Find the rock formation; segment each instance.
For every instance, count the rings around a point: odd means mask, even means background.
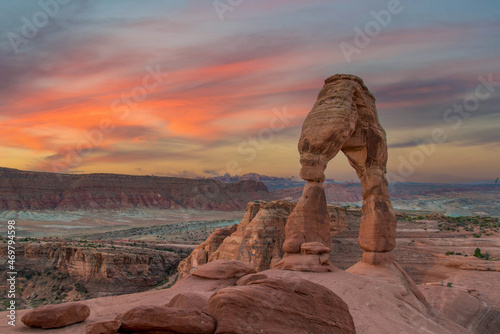
[[[121,325],[121,321],[111,320],[113,321],[108,321],[98,322],[92,323],[86,326],[86,334],[113,334],[117,333]]]
[[[329,161],[337,155],[340,150],[346,155],[361,181],[363,188],[363,213],[358,240],[358,244],[364,250],[363,261],[369,264],[375,264],[393,261],[391,251],[395,246],[396,219],[390,202],[386,176],[387,148],[385,133],[378,120],[374,98],[360,78],[350,75],[334,75],[326,80],[314,106],[305,119],[298,147],[301,165],[300,176],[309,183],[304,187],[303,196],[287,221],[285,242],[283,248],[286,253],[276,267],[282,269],[316,271],[327,271],[331,270],[327,254],[331,248],[329,236],[329,222],[325,194],[322,184],[325,179],[324,171]]]
[[[158,208],[164,209],[187,208],[206,210],[243,210],[249,201],[269,198],[268,188],[261,182],[248,180],[232,183],[225,183],[211,179],[194,179],[167,177],[122,175],[116,174],[97,174],[77,175],[21,171],[16,169],[0,168],[0,210],[38,210],[47,209],[64,210],[97,209]]]
[[[270,278],[265,275],[258,274],[248,276],[237,282],[238,286],[228,287],[220,290],[211,296],[205,311],[217,321],[217,329],[215,333],[234,333],[242,334],[265,333],[303,333],[328,334],[332,333],[345,334],[352,334],[356,333],[353,320],[346,303],[332,291],[320,285],[307,280],[293,277]]]
[[[117,317],[117,320],[122,322],[120,330],[125,332],[162,333],[186,333],[213,334],[216,326],[214,319],[206,314],[194,309],[182,309],[164,306],[160,307],[154,305],[150,306],[140,306],[132,309]]]
[[[198,277],[207,279],[211,279],[224,280],[234,278],[239,278],[249,274],[256,273],[255,269],[247,263],[241,261],[233,260],[219,260],[212,262],[208,263],[198,268],[192,272],[192,275]]]
[[[49,300],[55,297],[56,293],[63,299],[63,295],[76,293],[75,282],[82,291],[88,292],[88,297],[97,297],[136,292],[150,289],[175,272],[180,260],[179,255],[168,251],[128,248],[95,248],[91,246],[65,244],[61,242],[41,242],[27,241],[16,244],[16,264],[18,268],[24,268],[22,274],[32,277],[28,286],[24,286],[23,295],[32,301],[43,299]],[[6,248],[0,248],[0,258],[6,258]],[[55,290],[48,287],[55,285]]]
[[[192,292],[183,292],[173,297],[167,305],[165,306],[170,307],[188,309],[194,309],[200,311],[204,310],[208,302],[208,297],[198,293]]]
[[[82,303],[67,303],[69,304],[55,305],[50,305],[42,306],[30,311],[23,316],[21,320],[26,326],[42,328],[46,329],[51,328],[58,328],[84,321],[90,314],[90,308],[86,305]]]
[[[282,200],[267,202],[256,201],[248,203],[244,217],[238,225],[217,229],[184,260],[178,266],[179,278],[183,278],[189,275],[191,271],[206,263],[217,260],[239,260],[249,263],[255,270],[260,271],[269,269],[279,261],[284,255],[283,245],[285,238],[285,223],[297,204]],[[352,230],[358,232],[360,212],[353,208],[348,212],[342,207],[328,205],[327,208],[329,217],[327,234],[333,237],[341,232]]]

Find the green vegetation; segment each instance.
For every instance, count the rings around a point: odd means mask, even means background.
[[[493,232],[498,232],[499,223],[499,219],[487,216],[461,216],[459,217],[446,217],[446,221],[439,221],[438,227],[440,231],[475,232],[472,237],[479,238],[484,234],[488,236],[493,235]]]
[[[474,253],[473,256],[475,256],[475,257],[487,260],[491,259],[490,258],[490,254],[488,253],[482,254],[481,250],[480,248],[476,248]]]

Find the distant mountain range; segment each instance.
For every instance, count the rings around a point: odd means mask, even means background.
[[[252,173],[239,176],[220,176],[213,179],[195,179],[153,176],[141,176],[114,174],[63,174],[23,171],[7,168],[0,168],[0,210],[41,210],[46,209],[65,210],[151,208],[188,208],[204,210],[243,210],[249,201],[258,200],[286,199],[297,200],[301,197],[305,182],[289,178],[273,177]],[[500,184],[393,183],[389,185],[389,189],[394,208],[400,210],[417,210],[442,213],[448,215],[483,215],[500,216]],[[329,179],[324,185],[326,196],[329,203],[360,205],[362,200],[362,188],[360,183],[334,183]]]
[[[233,182],[245,180],[251,180],[258,181],[262,182],[268,187],[269,191],[274,191],[288,188],[299,187],[303,186],[306,182],[300,179],[297,179],[293,177],[278,177],[262,175],[255,173],[248,173],[240,176],[240,175],[231,176],[231,175],[227,173],[222,176],[217,176],[212,179],[218,180],[224,182]],[[324,183],[335,183],[334,179],[326,179]]]
[[[500,216],[500,185],[496,184],[451,184],[429,183],[394,183],[389,185],[389,190],[394,208],[400,210],[415,210],[440,213],[451,216],[470,216],[479,215]],[[333,183],[324,185],[327,202],[354,205],[360,205],[362,201],[362,188],[360,183]],[[279,189],[271,193],[274,199],[288,198],[296,201],[301,197],[303,188],[301,187]]]
[[[481,182],[460,184],[430,183],[390,183],[389,189],[393,206],[399,210],[412,210],[441,213],[453,216],[463,216],[483,215],[500,216],[500,184]],[[227,175],[216,178],[225,182],[233,182],[243,180],[257,180],[265,184],[271,193],[272,198],[277,199],[287,198],[294,200],[300,199],[305,181],[288,178],[273,177],[252,173],[239,176],[231,176]],[[332,179],[327,179],[324,184],[327,202],[348,205],[361,205],[362,199],[362,188],[360,183],[347,182],[341,183],[336,182]]]
[[[122,175],[118,174],[63,174],[23,171],[7,168],[0,168],[0,210],[33,210],[52,209],[59,210],[104,209],[153,208],[188,208],[206,210],[243,210],[249,201],[270,199],[270,195],[266,186],[261,182],[250,180],[227,183],[211,179],[194,179],[167,177]]]

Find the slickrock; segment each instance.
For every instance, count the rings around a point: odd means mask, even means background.
[[[240,334],[261,333],[313,333],[317,334],[356,333],[352,317],[346,303],[332,291],[318,284],[299,278],[271,278],[258,274],[256,279],[251,279],[251,276],[246,280],[247,284],[222,289],[215,293],[210,299],[205,311],[217,320],[217,327],[215,333],[236,333]]]
[[[193,309],[201,311],[205,308],[208,302],[208,297],[204,295],[198,293],[192,292],[181,292],[172,298],[166,306],[170,307],[179,308],[184,308]]]
[[[21,320],[26,326],[33,327],[37,327],[46,329],[51,328],[58,328],[84,321],[90,314],[90,308],[86,305],[82,303],[66,303],[68,304],[54,305],[49,305],[41,306],[24,314]]]
[[[330,236],[324,231],[329,227],[325,193],[322,183],[325,179],[324,171],[329,161],[341,151],[345,154],[361,181],[363,189],[363,213],[358,240],[360,246],[365,252],[376,253],[364,256],[363,261],[372,264],[378,264],[392,259],[389,253],[395,246],[396,220],[389,198],[388,185],[386,177],[387,147],[385,132],[379,123],[373,95],[368,90],[360,78],[350,75],[334,75],[326,80],[314,106],[305,119],[298,145],[301,166],[300,175],[307,182],[302,197],[287,221],[284,249],[287,253],[275,268],[301,270],[294,264],[300,262],[311,262],[310,267],[317,264],[320,259],[310,255],[300,255],[304,258],[299,261],[297,254],[301,253],[301,244],[311,242],[323,242],[324,249],[331,248]],[[318,271],[325,271],[330,264],[326,262],[318,267]]]
[[[456,287],[438,286],[427,285],[419,287],[431,305],[445,317],[457,323],[474,333],[489,334],[497,333],[500,328],[500,309],[491,306],[480,300],[475,296],[469,290]]]
[[[138,306],[117,317],[122,321],[120,331],[130,332],[159,333],[209,334],[213,334],[215,329],[215,323],[214,319],[206,314],[194,309],[183,309],[161,306]]]
[[[254,273],[256,272],[254,268],[245,262],[233,260],[216,260],[218,261],[213,261],[199,267],[191,273],[194,276],[209,279],[223,280],[233,278],[239,278],[248,274]]]
[[[113,321],[108,321],[98,322],[87,325],[86,330],[86,334],[113,334],[117,333],[121,325],[121,321],[115,320],[111,320]]]

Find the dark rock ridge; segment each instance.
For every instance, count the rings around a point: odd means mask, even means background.
[[[0,210],[41,210],[46,209],[67,210],[90,209],[123,209],[139,207],[144,208],[159,208],[164,209],[187,208],[206,210],[220,210],[227,211],[244,209],[249,201],[269,198],[269,193],[267,188],[262,182],[247,180],[234,183],[225,183],[211,179],[195,179],[149,176],[140,176],[113,174],[86,174],[78,175],[23,171],[6,168],[0,168]]]

